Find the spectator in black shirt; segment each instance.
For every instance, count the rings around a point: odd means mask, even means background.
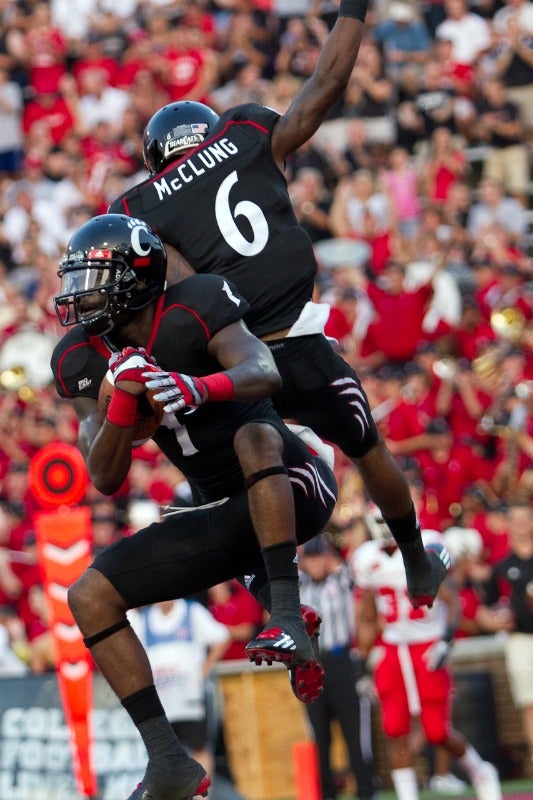
[[[439,65],[432,60],[424,68],[422,87],[416,96],[414,101],[416,110],[421,120],[425,138],[429,140],[437,127],[447,127],[452,133],[456,133],[455,113],[455,92],[450,88],[443,86],[441,71]]]
[[[533,518],[529,501],[512,503],[508,511],[511,553],[493,566],[493,578],[487,589],[488,604],[478,610],[477,621],[486,632],[509,631],[506,641],[506,664],[514,703],[521,709],[524,731],[528,744],[530,757],[533,761]],[[502,597],[502,582],[510,586],[510,594],[507,607]]]
[[[533,36],[530,31],[523,29],[515,16],[506,20],[505,31],[500,41],[499,54],[495,63],[496,76],[502,80],[507,88],[507,99],[513,102],[518,106],[523,124],[529,129],[533,128]]]
[[[483,177],[499,181],[507,191],[524,202],[529,175],[529,164],[527,147],[523,143],[524,129],[519,117],[518,107],[506,99],[505,86],[501,81],[493,79],[487,81],[483,87],[483,98],[477,107],[478,120],[476,126],[477,136],[489,144],[489,151],[483,167]]]

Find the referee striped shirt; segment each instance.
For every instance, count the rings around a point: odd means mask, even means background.
[[[314,581],[304,572],[300,570],[300,599],[303,604],[311,605],[320,615],[322,620],[319,639],[321,651],[330,652],[350,646],[355,636],[355,611],[354,607],[353,582],[347,564],[341,563],[322,581]]]

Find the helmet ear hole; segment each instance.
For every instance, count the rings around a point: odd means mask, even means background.
[[[157,111],[150,119],[145,129],[143,140],[143,153],[145,165],[151,174],[158,172],[170,163],[180,157],[181,153],[198,146],[210,136],[219,119],[218,115],[205,104],[193,101],[182,101],[166,105]]]

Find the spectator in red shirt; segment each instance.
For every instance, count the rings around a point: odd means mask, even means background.
[[[499,293],[499,283],[494,270],[494,265],[490,257],[486,253],[476,256],[471,263],[475,286],[474,301],[486,321],[490,322],[490,315]]]
[[[210,588],[208,593],[209,599],[208,608],[216,620],[226,625],[230,633],[231,642],[223,657],[223,660],[247,659],[245,652],[246,643],[253,637],[263,621],[263,609],[251,594],[239,583],[235,579],[217,585]]]
[[[437,415],[436,407],[435,376],[415,360],[407,364],[405,368],[405,380],[403,388],[403,393],[407,402],[416,408],[418,418],[425,429],[428,425]]]
[[[462,298],[462,313],[460,322],[453,331],[453,338],[457,356],[472,361],[480,352],[487,342],[494,341],[496,337],[488,321],[484,319],[480,308],[474,296],[468,295]]]
[[[201,35],[196,29],[178,25],[170,31],[168,47],[157,62],[159,75],[171,101],[192,100],[209,103],[209,91],[215,82],[216,68],[216,60],[212,51],[202,46],[200,39]]]
[[[26,105],[23,114],[23,131],[27,136],[35,133],[34,129],[39,129],[39,139],[44,133],[44,138],[49,137],[53,145],[59,145],[70,131],[74,130],[75,124],[75,118],[69,105],[63,96],[56,91],[55,85],[46,84],[37,97]]]
[[[381,388],[379,407],[380,411],[376,419],[380,432],[386,440],[389,448],[394,456],[408,456],[430,446],[431,440],[425,431],[424,419],[420,418],[417,407],[406,400],[403,386],[404,374],[400,370],[385,366],[380,369],[377,374]]]
[[[450,426],[455,441],[462,444],[476,441],[481,445],[486,444],[487,436],[480,428],[480,420],[487,412],[494,398],[485,389],[478,373],[472,370],[469,361],[460,359],[454,365],[451,361],[448,375],[444,374],[441,380],[436,399],[436,405],[437,415],[445,418]]]
[[[139,72],[147,72],[152,78],[155,86],[155,80],[152,71],[152,59],[154,51],[153,45],[146,31],[139,29],[131,33],[128,42],[116,80],[114,85],[129,90]],[[162,102],[162,106],[168,102],[168,97]],[[155,110],[160,107],[158,105]]]
[[[487,509],[476,516],[473,525],[480,533],[483,543],[483,557],[486,562],[491,565],[506,557],[510,551],[509,534],[508,507],[504,502],[499,500],[493,502]]]
[[[459,592],[460,616],[454,638],[458,639],[481,634],[481,629],[476,619],[477,611],[484,600],[484,594],[482,584],[489,579],[491,570],[489,565],[483,559],[483,541],[478,529],[454,526],[445,531],[444,536],[445,545],[452,557],[453,563],[453,577]]]
[[[430,150],[421,172],[425,185],[425,193],[430,203],[444,203],[453,184],[464,176],[467,168],[467,162],[464,154],[458,147],[454,146],[450,129],[445,127],[437,127],[432,135]]]
[[[434,436],[432,449],[420,451],[417,455],[422,480],[424,485],[423,506],[425,524],[434,529],[441,531],[453,524],[454,520],[453,510],[459,506],[465,484],[472,484],[484,478],[484,468],[481,458],[469,447],[455,443],[449,425],[441,418],[437,418],[428,425],[427,433]]]
[[[185,13],[180,20],[180,25],[185,25],[193,28],[201,32],[201,43],[205,46],[211,47],[215,45],[215,41],[217,32],[213,15],[205,11],[205,3],[200,0],[189,0]]]
[[[357,289],[350,287],[338,287],[334,291],[331,303],[329,316],[324,329],[325,335],[337,340],[344,359],[354,366],[359,362],[360,348],[360,341],[356,331],[356,324],[358,316],[358,302],[360,295]]]
[[[96,32],[91,32],[88,36],[86,44],[83,51],[82,57],[76,60],[72,67],[72,73],[76,79],[78,86],[78,90],[81,91],[83,86],[83,75],[87,70],[98,69],[105,71],[109,85],[115,85],[122,73],[122,67],[117,60],[111,57],[104,55],[102,47],[102,38],[100,34]]]
[[[22,49],[24,60],[29,68],[29,82],[38,95],[49,87],[57,87],[61,77],[66,73],[66,66],[67,46],[60,29],[55,27],[51,22],[51,9],[48,2],[39,2],[34,7],[32,12],[27,19],[27,31],[23,39]]]
[[[395,261],[389,261],[384,270],[383,279],[376,283],[364,280],[362,281],[368,296],[375,310],[376,318],[369,327],[367,334],[374,352],[381,354],[384,362],[402,364],[413,359],[420,341],[425,338],[422,327],[425,314],[433,294],[433,288],[430,281],[412,292],[404,291],[405,266]]]

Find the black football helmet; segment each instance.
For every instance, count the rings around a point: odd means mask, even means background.
[[[91,335],[103,336],[131,317],[131,313],[144,308],[164,291],[167,261],[164,244],[145,221],[119,214],[104,214],[91,219],[78,228],[70,240],[66,252],[60,262],[58,274],[61,279],[61,291],[54,299],[55,309],[61,325],[66,326],[81,323]]]
[[[145,166],[151,174],[158,172],[169,163],[177,158],[181,152],[199,145],[209,136],[220,117],[213,110],[206,105],[193,101],[181,101],[168,104],[160,109],[151,117],[144,131],[143,150]]]

